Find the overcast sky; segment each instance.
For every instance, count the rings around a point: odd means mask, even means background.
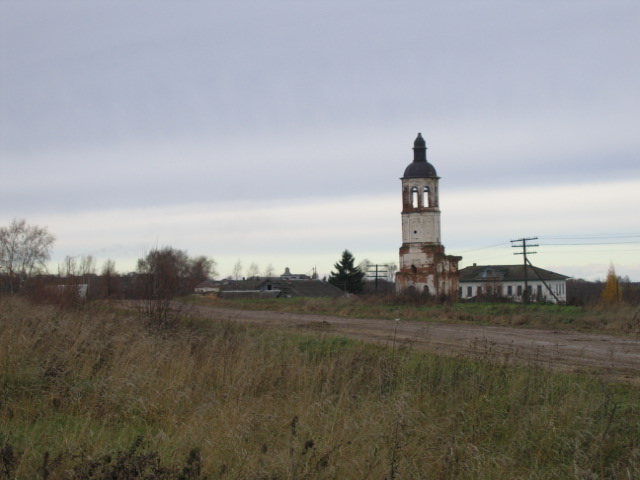
[[[523,237],[539,237],[534,264],[574,277],[604,278],[611,262],[618,273],[640,281],[640,8],[638,0],[437,1],[176,1],[0,1],[0,226],[17,217],[48,228],[57,237],[51,269],[67,255],[94,255],[100,264],[110,257],[124,273],[150,248],[167,245],[216,258],[220,277],[229,275],[236,260],[307,274],[315,266],[321,275],[328,273],[344,248],[375,263],[398,262],[401,231],[400,176],[413,158],[411,148],[418,131],[427,139],[428,157],[441,178],[442,239],[448,253],[465,256],[461,265],[519,263],[508,241]]]

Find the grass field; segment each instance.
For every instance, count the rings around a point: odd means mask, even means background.
[[[640,389],[629,385],[602,382],[592,377],[551,372],[534,364],[524,367],[510,366],[480,354],[473,358],[444,358],[403,349],[369,345],[339,337],[285,333],[278,330],[236,324],[225,319],[206,321],[185,318],[172,329],[153,329],[137,315],[101,303],[68,310],[34,304],[4,296],[0,300],[0,478],[293,479],[486,479],[640,478]],[[464,306],[451,314],[488,315],[484,307]]]

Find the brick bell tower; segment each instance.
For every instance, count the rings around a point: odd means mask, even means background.
[[[426,142],[419,132],[413,147],[414,155],[413,162],[408,165],[401,180],[402,184],[402,245],[399,252],[400,259],[399,270],[396,275],[396,289],[398,293],[409,291],[442,298],[456,299],[458,294],[458,263],[463,257],[447,255],[441,242],[438,176],[434,167],[426,160]]]

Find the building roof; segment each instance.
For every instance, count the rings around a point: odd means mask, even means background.
[[[214,280],[208,279],[201,282],[194,287],[194,288],[198,289],[199,288],[206,288],[217,287],[222,283]]]
[[[343,296],[344,292],[330,283],[319,280],[307,279],[289,279],[256,277],[248,280],[231,281],[227,282],[221,289],[222,294],[233,294],[237,296],[242,293],[246,294],[275,295],[286,297],[336,297]],[[266,287],[270,285],[270,290]]]
[[[413,150],[414,152],[414,161],[405,168],[403,178],[414,178],[437,177],[437,174],[434,166],[429,163],[426,158],[426,149],[427,151],[426,143],[421,134],[419,132],[414,144]]]
[[[320,280],[291,280],[280,283],[284,295],[307,297],[337,297],[344,296],[344,292],[340,289],[328,282],[324,282]]]
[[[493,282],[524,281],[524,269],[523,265],[485,265],[483,266],[473,265],[460,270],[460,275],[459,280],[461,283],[466,282]],[[531,281],[535,281],[541,278],[546,281],[550,281],[565,280],[570,277],[543,269],[527,265],[527,278]]]

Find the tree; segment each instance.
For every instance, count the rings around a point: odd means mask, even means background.
[[[259,274],[260,269],[259,268],[258,264],[254,262],[252,262],[248,268],[246,274],[247,278],[257,277]]]
[[[613,265],[611,265],[608,272],[604,288],[601,295],[601,298],[604,303],[611,304],[615,304],[620,302],[622,297],[622,290],[620,287],[619,280],[615,272]]]
[[[50,259],[50,255],[55,239],[53,235],[48,232],[47,228],[27,224],[25,219],[14,219],[8,227],[0,227],[0,271],[8,276],[9,287],[11,292],[24,283],[29,276],[46,271],[46,262]]]
[[[145,257],[138,260],[138,272],[147,278],[145,290],[145,296],[150,298],[169,299],[175,296],[191,293],[197,284],[217,274],[215,269],[216,263],[214,259],[205,256],[189,257],[186,251],[181,250],[170,247],[165,247],[161,249],[153,249]]]
[[[329,278],[329,282],[346,292],[351,293],[359,293],[363,290],[364,284],[364,277],[365,273],[359,268],[355,266],[355,259],[349,250],[345,250],[342,254],[341,260],[334,265],[336,272],[332,271]]]
[[[274,268],[272,264],[270,262],[265,269],[264,274],[265,277],[273,277],[275,274]]]
[[[190,281],[190,291],[199,283],[217,275],[218,273],[216,269],[217,264],[214,259],[204,256],[200,256],[189,259]]]
[[[141,279],[142,294],[141,309],[155,327],[171,327],[177,319],[177,315],[171,308],[171,300],[180,293],[184,279],[188,277],[189,273],[188,257],[186,252],[170,247],[165,247],[161,249],[154,248],[143,258],[138,259],[137,269]]]
[[[233,273],[232,275],[234,280],[239,280],[242,274],[242,270],[243,268],[242,263],[240,259],[238,259],[233,268]]]
[[[119,280],[118,275],[115,264],[115,261],[111,259],[108,259],[104,262],[101,273],[103,278],[105,291],[104,292],[107,298],[111,298],[113,296],[118,292],[119,288]]]
[[[394,262],[390,262],[386,264],[387,272],[387,280],[390,282],[395,282],[395,275],[398,269],[397,264]]]
[[[116,265],[114,260],[110,259],[107,259],[104,263],[102,268],[101,273],[104,276],[113,276],[117,275]]]
[[[80,277],[89,274],[94,274],[96,269],[96,263],[95,258],[91,255],[84,256],[66,256],[63,263],[59,264],[58,269],[59,276],[64,277]]]
[[[373,261],[372,263],[369,259],[365,258],[365,259],[360,262],[359,261],[358,267],[361,271],[366,273],[369,269],[369,267],[373,265]]]

